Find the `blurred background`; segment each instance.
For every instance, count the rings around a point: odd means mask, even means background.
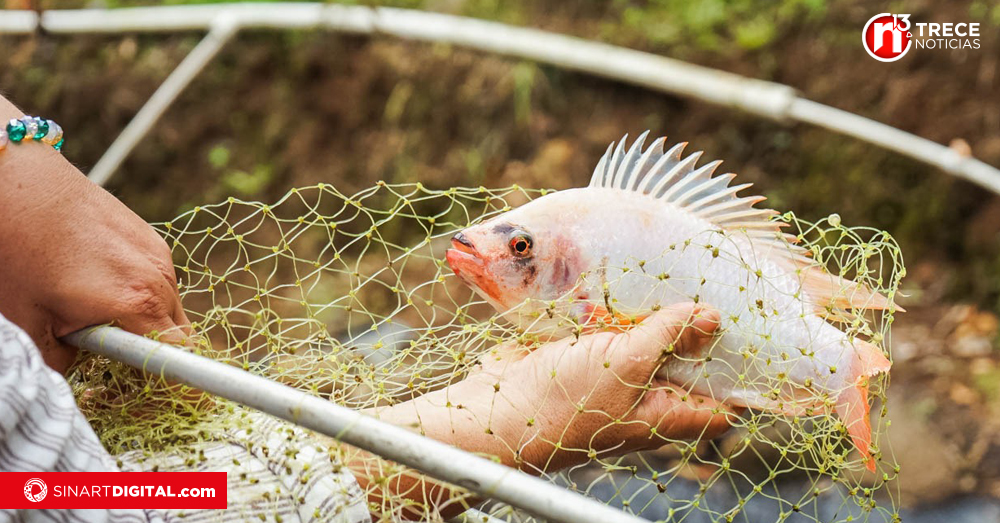
[[[348,193],[385,181],[423,183],[437,188],[486,185],[561,189],[585,184],[609,142],[649,129],[719,159],[769,199],[768,206],[813,220],[838,212],[846,225],[867,225],[887,230],[900,242],[908,270],[903,285],[907,313],[898,316],[892,331],[893,370],[889,398],[892,447],[902,468],[900,486],[903,505],[920,508],[925,520],[1000,521],[1000,341],[1000,196],[881,148],[805,125],[784,125],[730,109],[665,95],[582,74],[448,46],[318,31],[244,31],[198,76],[106,186],[147,221],[163,221],[195,206],[232,195],[267,202],[296,186],[327,182]],[[794,87],[809,99],[854,112],[971,154],[1000,167],[1000,5],[993,0],[872,2],[823,0],[631,0],[558,2],[551,0],[403,0],[368,3],[457,14],[553,31],[629,47]],[[195,33],[110,36],[0,36],[0,89],[27,113],[54,118],[67,130],[65,156],[87,173],[161,82],[203,36]],[[882,63],[869,58],[858,41],[864,23],[879,11],[906,12],[920,20],[981,22],[981,49],[911,52],[899,62]],[[154,5],[148,1],[0,0],[8,10]]]

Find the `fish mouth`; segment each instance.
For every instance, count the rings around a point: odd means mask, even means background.
[[[452,248],[447,250],[446,255],[446,260],[449,266],[456,275],[468,284],[474,285],[477,276],[482,275],[483,265],[483,261],[475,247],[465,234],[460,232],[451,238]]]
[[[464,233],[460,232],[453,236],[451,240],[452,248],[446,251],[446,260],[449,266],[459,279],[474,290],[487,297],[494,302],[501,303],[501,292],[495,281],[487,275],[485,262],[475,246]]]
[[[463,232],[459,232],[452,237],[451,242],[454,249],[467,254],[474,256],[478,259],[479,255],[473,244]]]
[[[448,262],[448,266],[454,271],[457,276],[467,283],[472,283],[474,279],[469,277],[481,274],[483,267],[483,260],[476,248],[465,234],[460,232],[451,238],[451,248],[445,254],[445,258]]]
[[[475,246],[464,233],[460,232],[453,236],[451,240],[452,248],[446,251],[446,260],[449,266],[459,279],[474,289],[478,289],[492,295],[495,294],[486,290],[491,287],[485,273],[485,263]]]

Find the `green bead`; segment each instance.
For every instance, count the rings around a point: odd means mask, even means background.
[[[43,137],[47,134],[49,130],[49,126],[46,119],[37,119],[38,123],[38,130],[33,138],[36,141],[41,141]]]
[[[14,142],[20,142],[25,137],[26,129],[24,123],[16,119],[13,119],[7,124],[6,129],[10,140]]]
[[[53,145],[53,148],[58,151],[62,148],[64,140],[62,139],[60,139],[57,143]]]

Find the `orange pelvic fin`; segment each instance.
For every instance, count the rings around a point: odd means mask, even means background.
[[[871,438],[870,407],[868,401],[868,381],[870,377],[889,370],[891,363],[882,353],[878,347],[870,343],[859,340],[854,340],[854,345],[857,352],[857,357],[852,366],[852,373],[855,378],[854,383],[840,393],[837,400],[836,411],[838,416],[845,425],[853,443],[866,461],[866,467],[870,472],[875,472],[875,461],[870,452]]]
[[[609,311],[605,306],[589,304],[583,318],[582,323],[592,328],[600,328],[601,330],[624,331],[640,323],[649,316],[648,314],[631,316],[624,315],[616,311]]]

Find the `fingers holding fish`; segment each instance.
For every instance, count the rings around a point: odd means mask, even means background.
[[[614,353],[614,357],[622,359],[636,373],[641,375],[644,384],[664,361],[676,354],[686,355],[700,353],[713,338],[720,324],[719,312],[708,306],[691,303],[680,303],[668,307],[651,315],[634,328],[616,337],[609,351]]]
[[[490,352],[484,355],[480,361],[480,365],[477,371],[499,377],[505,372],[505,368],[522,360],[532,351],[532,347],[513,341],[508,341],[495,346]]]
[[[663,152],[660,141],[644,151],[644,136],[627,148],[620,142],[599,161],[589,186],[550,193],[466,228],[457,234],[447,260],[454,272],[516,329],[546,340],[581,332],[604,331],[588,341],[589,351],[564,351],[605,364],[605,369],[590,369],[594,381],[611,388],[624,384],[639,391],[650,385],[654,373],[695,393],[732,405],[745,406],[788,418],[811,407],[816,415],[831,414],[849,428],[852,442],[864,457],[869,454],[871,434],[864,420],[869,411],[868,379],[888,372],[890,362],[883,354],[884,337],[859,339],[860,328],[845,324],[844,319],[862,321],[865,311],[898,310],[891,298],[870,287],[866,270],[847,271],[826,265],[829,261],[798,244],[802,238],[783,233],[778,211],[756,207],[763,197],[737,195],[750,184],[733,184],[734,174],[715,175],[716,161],[697,167],[700,153],[681,158],[681,145]],[[713,304],[720,312],[706,312],[688,302]],[[819,409],[830,396],[838,398],[834,409]],[[615,395],[596,388],[595,393],[605,399]],[[867,254],[858,262],[865,268]],[[625,333],[611,338],[610,331]]]
[[[589,442],[590,448],[603,451],[607,455],[623,454],[627,452],[656,449],[670,442],[714,439],[729,430],[740,416],[735,410],[706,396],[691,394],[666,381],[654,379],[650,387],[635,406],[616,420],[604,420],[594,431],[594,435]]]
[[[707,396],[689,393],[668,382],[657,379],[636,410],[633,417],[646,423],[655,430],[651,430],[651,447],[657,447],[667,442],[663,440],[702,440],[713,439],[728,431],[739,418],[738,411]]]

